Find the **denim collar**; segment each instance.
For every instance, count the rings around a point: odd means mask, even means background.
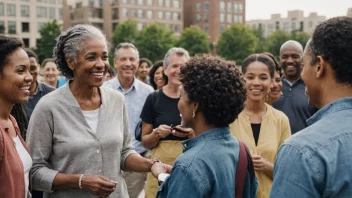
[[[336,112],[339,111],[347,109],[352,109],[352,97],[345,97],[347,98],[342,98],[334,101],[326,105],[315,113],[313,116],[306,121],[308,125],[311,125],[327,116]]]
[[[208,130],[204,132],[198,136],[194,138],[182,141],[183,152],[184,152],[193,147],[194,147],[201,142],[206,141],[210,141],[212,140],[225,138],[231,136],[230,129],[229,127],[223,127],[221,128],[215,128]]]

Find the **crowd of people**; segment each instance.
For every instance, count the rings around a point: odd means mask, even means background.
[[[121,43],[115,47],[113,66],[108,61],[108,42],[102,31],[91,25],[76,25],[61,33],[53,50],[53,58],[47,58],[41,62],[33,51],[24,48],[23,43],[15,38],[0,36],[0,197],[17,198],[45,198],[88,197],[139,198],[142,191],[146,198],[213,197],[279,198],[310,197],[350,197],[352,193],[352,156],[349,152],[352,148],[352,55],[352,18],[336,17],[326,20],[317,26],[305,47],[292,39],[281,44],[279,60],[268,52],[249,55],[239,67],[234,61],[206,54],[191,57],[186,49],[174,47],[165,52],[164,59],[153,63],[146,58],[140,58],[137,47],[130,43]],[[136,137],[140,125],[141,139]]]

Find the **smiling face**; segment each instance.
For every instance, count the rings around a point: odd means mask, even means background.
[[[49,84],[55,83],[58,80],[59,76],[59,72],[57,68],[57,65],[53,62],[48,62],[44,65],[43,69],[44,81]]]
[[[30,64],[30,74],[32,75],[33,81],[33,82],[37,81],[37,77],[39,72],[39,68],[38,63],[36,59],[37,58],[31,57],[29,58]]]
[[[277,70],[274,74],[274,78],[272,84],[272,86],[268,95],[271,99],[272,97],[272,101],[276,101],[277,99],[281,97],[282,83],[280,75],[280,72],[278,71]]]
[[[301,69],[302,61],[302,57],[301,59],[302,52],[296,45],[292,44],[287,46],[281,50],[280,61],[281,66],[283,69],[285,77],[288,78],[298,80],[296,79],[300,78]]]
[[[165,80],[163,74],[164,76],[163,71],[163,66],[161,66],[155,71],[154,76],[154,81],[157,86],[158,89],[164,86],[165,84]]]
[[[247,90],[247,99],[254,101],[259,101],[264,99],[268,93],[270,89],[272,82],[269,69],[267,65],[261,62],[251,62],[247,67],[245,75],[244,73],[245,82],[246,82],[245,86]]]
[[[137,68],[139,64],[139,60],[137,56],[136,55],[136,50],[130,47],[128,48],[121,48],[116,52],[118,58],[114,60],[114,65],[118,73],[118,78],[121,79],[129,79],[134,78],[134,76],[137,70]]]
[[[3,67],[2,72],[0,75],[0,94],[1,100],[4,100],[10,104],[21,103],[28,101],[28,97],[30,93],[30,86],[33,79],[30,73],[30,62],[27,53],[21,48],[19,48],[7,57],[8,61]]]
[[[82,86],[95,87],[99,87],[103,84],[103,80],[109,66],[108,57],[108,52],[106,43],[104,41],[97,39],[89,39],[83,42],[84,49],[78,55],[76,63],[74,65],[74,80],[79,82]]]
[[[138,68],[138,76],[143,79],[144,79],[149,75],[150,67],[148,64],[149,63],[143,62]]]
[[[168,78],[168,83],[174,84],[174,85],[178,86],[181,84],[179,78],[180,71],[181,67],[183,67],[187,61],[187,60],[186,56],[180,56],[176,54],[174,54],[168,57],[169,63],[169,65],[165,67],[164,65],[164,72],[165,74]]]

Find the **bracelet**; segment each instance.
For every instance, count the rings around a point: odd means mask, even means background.
[[[150,172],[152,167],[156,162],[162,162],[156,158],[155,158],[152,160],[151,161]]]
[[[84,188],[82,186],[82,179],[84,175],[85,174],[81,174],[79,180],[79,189],[80,189]]]

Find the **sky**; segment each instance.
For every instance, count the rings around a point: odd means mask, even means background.
[[[270,19],[271,14],[281,13],[281,17],[287,17],[287,11],[292,10],[303,10],[305,18],[310,12],[316,12],[320,15],[326,16],[328,18],[339,16],[346,16],[347,12],[347,9],[352,7],[352,0],[246,0],[246,20],[263,19]]]

